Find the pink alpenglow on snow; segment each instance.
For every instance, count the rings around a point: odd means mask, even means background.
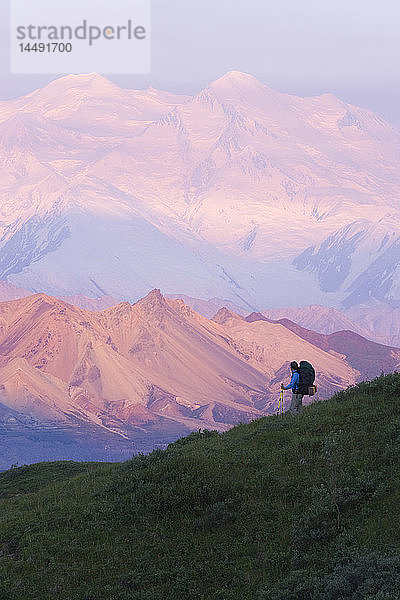
[[[319,305],[338,308],[350,317],[359,314],[364,305],[394,310],[400,305],[400,202],[400,132],[370,111],[346,103],[329,94],[306,98],[275,92],[250,75],[232,70],[193,97],[154,90],[126,90],[95,74],[65,76],[26,96],[0,104],[0,278],[22,289],[43,291],[56,297],[110,297],[136,301],[157,286],[165,293],[205,299],[224,298],[245,313],[276,307]],[[354,317],[360,327],[371,331]]]

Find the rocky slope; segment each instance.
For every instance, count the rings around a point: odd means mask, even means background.
[[[392,347],[371,341],[350,330],[339,331],[326,335],[307,329],[288,319],[284,318],[277,321],[270,320],[260,313],[253,313],[245,318],[250,323],[262,321],[279,324],[285,327],[302,339],[327,352],[343,358],[348,364],[360,373],[362,380],[370,380],[384,373],[391,373],[400,369],[400,348]]]
[[[135,304],[123,303],[99,312],[86,311],[42,294],[0,304],[0,352],[1,402],[5,406],[38,419],[61,423],[74,418],[129,436],[129,427],[151,427],[167,419],[190,429],[202,426],[223,429],[241,420],[248,420],[275,409],[280,381],[288,376],[288,362],[307,358],[316,368],[322,398],[365,377],[372,369],[394,371],[400,362],[400,350],[373,343],[352,332],[340,332],[326,336],[303,328],[288,320],[272,321],[257,313],[244,318],[226,309],[221,309],[212,320],[203,317],[178,300],[165,299],[158,290],[154,290]]]
[[[66,435],[104,439],[104,448],[114,446],[114,453],[133,449],[131,441],[139,448],[148,448],[200,428],[226,430],[236,423],[253,419],[276,410],[280,382],[288,378],[290,360],[308,359],[317,371],[320,398],[326,398],[336,391],[360,380],[364,372],[362,360],[354,361],[355,349],[347,356],[343,348],[327,342],[323,336],[278,322],[269,322],[262,316],[252,322],[226,309],[221,309],[211,321],[195,312],[181,301],[164,298],[158,290],[154,290],[133,306],[126,302],[98,312],[86,311],[49,296],[40,294],[0,304],[0,401],[2,430],[10,435],[26,435],[28,430],[65,431]],[[356,335],[360,357],[366,344],[378,356],[375,345]],[[398,354],[393,354],[391,367],[400,362]],[[121,440],[123,450],[115,448],[117,438]],[[385,358],[393,351],[387,348]],[[99,457],[99,447],[93,456]]]

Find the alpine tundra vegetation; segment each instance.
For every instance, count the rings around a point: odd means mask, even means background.
[[[302,417],[270,416],[239,425],[223,433],[207,430],[195,432],[147,455],[140,454],[121,464],[57,462],[13,468],[0,476],[0,597],[4,600],[36,599],[83,600],[182,600],[304,600],[394,600],[400,598],[400,525],[398,514],[400,466],[400,373],[395,373],[353,386],[327,400],[305,407]]]

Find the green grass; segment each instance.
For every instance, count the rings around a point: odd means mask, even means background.
[[[100,466],[105,463],[63,461],[65,462],[45,462],[32,465],[25,465],[0,473],[0,499],[36,492],[53,482],[63,481],[81,473],[87,473]]]
[[[158,450],[121,464],[47,463],[14,469],[0,475],[0,600],[30,599],[91,600],[391,600],[400,599],[398,576],[400,560],[400,374],[395,373],[351,388],[326,402],[307,407],[301,417],[288,416],[263,418],[221,434],[214,432],[194,433],[170,445],[166,451]]]

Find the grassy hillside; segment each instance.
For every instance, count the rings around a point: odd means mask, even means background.
[[[0,599],[5,600],[25,599],[94,600],[362,600],[400,600],[399,568],[400,564],[400,374],[391,374],[342,392],[328,401],[307,407],[302,417],[270,417],[235,427],[227,433],[206,432],[193,434],[147,456],[139,455],[129,462],[109,465],[65,463],[42,464],[10,470],[0,476]]]

